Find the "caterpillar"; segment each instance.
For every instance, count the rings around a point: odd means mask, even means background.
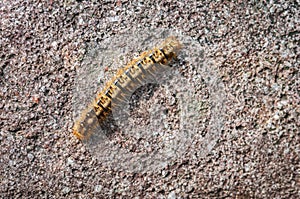
[[[75,123],[73,129],[73,134],[78,138],[82,140],[88,139],[95,131],[99,125],[99,124],[106,120],[112,112],[113,109],[120,108],[123,104],[127,102],[133,92],[139,87],[148,82],[148,80],[155,80],[156,76],[171,67],[167,65],[171,62],[170,61],[177,57],[177,55],[182,46],[178,39],[174,36],[170,36],[162,42],[162,44],[150,50],[141,53],[139,57],[132,60],[123,68],[119,69],[116,74],[106,85],[96,97],[81,114],[79,118]]]

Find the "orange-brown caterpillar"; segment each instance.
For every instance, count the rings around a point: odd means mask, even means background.
[[[171,36],[164,41],[161,45],[156,47],[151,50],[143,52],[138,58],[134,59],[125,66],[125,67],[118,70],[116,75],[107,83],[103,90],[99,93],[94,101],[83,111],[79,120],[74,123],[73,132],[79,139],[88,139],[95,131],[100,123],[106,120],[112,109],[119,107],[126,102],[134,91],[145,83],[149,79],[155,79],[156,76],[167,68],[168,63],[174,58],[182,46],[175,36]]]

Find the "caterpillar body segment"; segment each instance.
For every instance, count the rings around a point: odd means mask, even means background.
[[[92,134],[98,130],[99,130],[98,119],[98,118],[95,111],[93,106],[89,104],[88,109],[87,107],[85,111],[84,110],[80,118],[75,124],[73,128],[73,134],[78,138],[82,140],[87,139],[89,139]]]
[[[74,123],[73,132],[75,136],[82,140],[89,139],[91,135],[99,130],[100,126],[108,117],[114,109],[121,108],[126,103],[127,103],[133,92],[138,88],[148,82],[155,82],[156,76],[158,75],[168,68],[170,68],[168,65],[172,59],[174,59],[181,48],[181,45],[175,36],[171,36],[164,41],[160,46],[156,47],[151,50],[141,53],[139,57],[128,63],[125,67],[118,70],[116,75],[108,82],[103,90],[97,95],[95,100],[83,111],[79,120]]]

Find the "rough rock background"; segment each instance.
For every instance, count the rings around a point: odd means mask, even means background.
[[[152,1],[115,1],[92,2],[67,0],[61,1],[4,1],[0,2],[0,119],[0,197],[5,198],[106,198],[114,197],[135,198],[294,198],[300,198],[300,138],[299,134],[300,92],[299,62],[300,50],[300,4],[298,0],[290,1],[202,1],[198,3],[172,0]],[[218,71],[226,87],[226,120],[221,138],[209,155],[200,159],[194,159],[188,154],[167,168],[146,174],[134,174],[106,169],[88,153],[84,145],[71,134],[73,122],[71,104],[74,79],[87,42],[98,41],[127,29],[144,26],[177,28],[196,39],[206,50],[207,55],[215,59]]]

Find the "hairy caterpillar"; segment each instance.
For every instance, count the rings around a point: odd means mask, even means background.
[[[105,121],[113,109],[121,107],[129,98],[134,91],[145,83],[150,79],[155,79],[157,75],[167,69],[171,60],[175,58],[178,52],[181,48],[181,44],[176,37],[172,36],[166,39],[162,44],[148,51],[141,53],[139,57],[134,59],[123,68],[119,69],[114,77],[109,81],[101,92],[97,94],[95,99],[82,113],[79,119],[75,123],[73,129],[73,134],[80,139],[84,140],[89,138],[91,134],[95,132],[99,123]]]

